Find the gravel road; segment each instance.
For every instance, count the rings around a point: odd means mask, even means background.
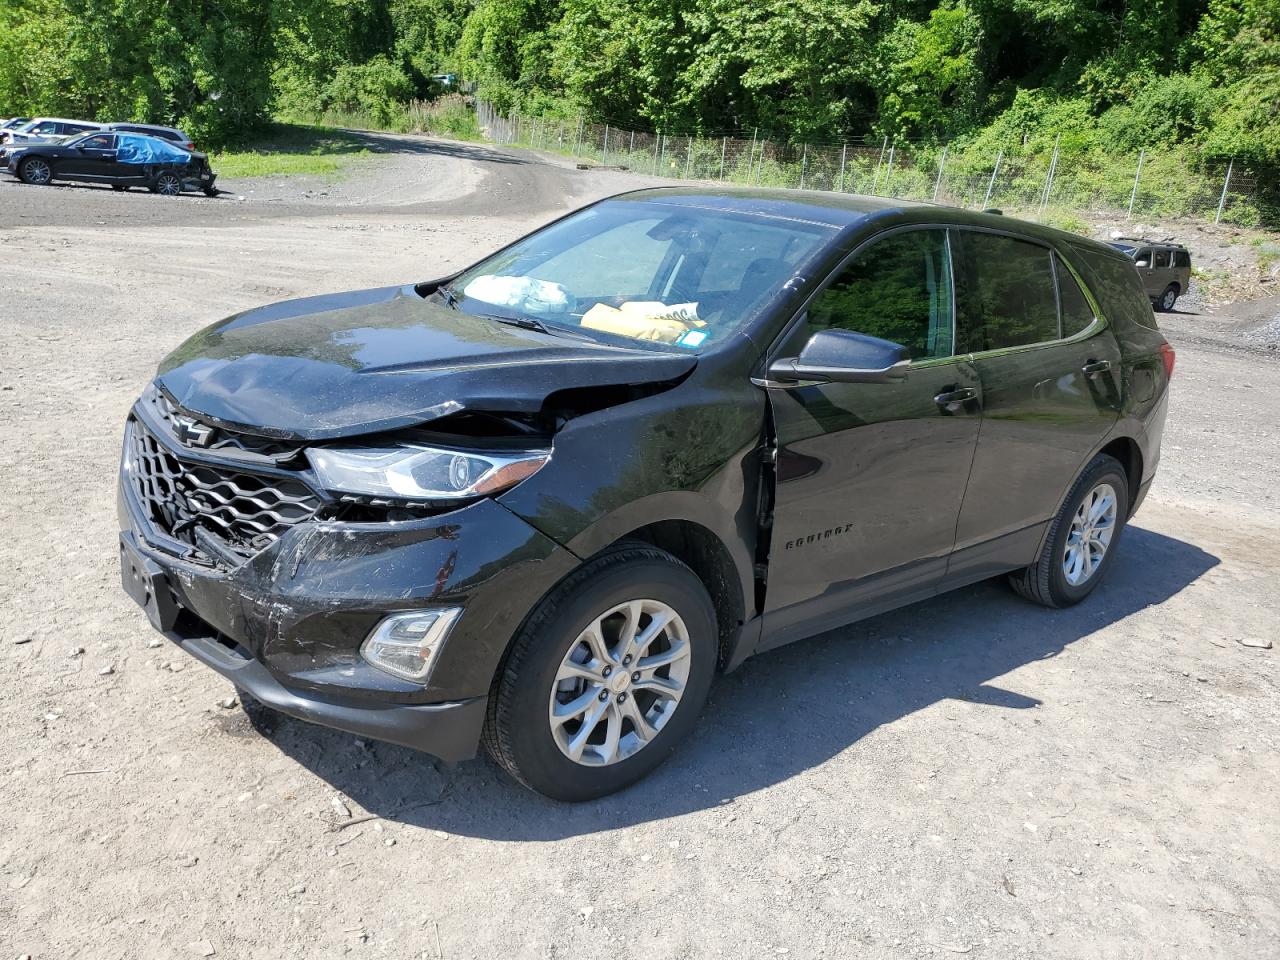
[[[1261,957],[1280,955],[1280,577],[1280,362],[1247,335],[1279,324],[1280,302],[1165,321],[1179,354],[1162,469],[1107,581],[1084,606],[1056,612],[1030,606],[993,581],[759,657],[719,683],[693,739],[658,774],[621,795],[577,807],[547,802],[515,786],[485,760],[446,768],[418,754],[231,705],[232,687],[156,638],[118,587],[114,490],[120,429],[129,405],[166,351],[212,320],[267,300],[430,277],[591,198],[645,182],[626,173],[577,171],[552,157],[415,138],[384,138],[387,151],[340,184],[284,178],[223,184],[232,194],[215,200],[0,183],[0,276],[6,343],[0,359],[0,668],[0,955],[43,958],[324,957],[423,958],[834,957],[904,958]]]

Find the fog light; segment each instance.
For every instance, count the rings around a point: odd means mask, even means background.
[[[361,656],[374,667],[401,678],[424,683],[429,676],[437,654],[444,642],[453,624],[462,612],[462,608],[436,608],[395,614],[385,617],[373,630],[360,648]]]

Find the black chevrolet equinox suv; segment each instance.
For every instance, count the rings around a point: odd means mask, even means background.
[[[195,335],[169,355],[127,419],[119,493],[122,583],[160,632],[250,696],[286,714],[460,761],[481,744],[520,782],[551,797],[580,801],[623,788],[655,768],[693,728],[714,676],[772,648],[999,574],[1026,598],[1056,608],[1079,602],[1098,586],[1156,469],[1174,359],[1130,260],[1100,243],[995,215],[846,195],[704,188],[664,188],[625,193],[568,215],[453,276],[415,284],[289,301],[236,315]]]

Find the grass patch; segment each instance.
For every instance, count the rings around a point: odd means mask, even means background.
[[[285,123],[271,125],[257,138],[239,147],[214,153],[209,160],[218,176],[232,178],[300,174],[337,178],[352,161],[371,155],[364,142],[357,136],[326,126]]]

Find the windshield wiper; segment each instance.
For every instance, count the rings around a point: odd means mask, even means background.
[[[443,284],[437,288],[437,292],[442,296],[449,307],[456,310],[459,309],[460,296],[447,284]]]
[[[491,314],[482,314],[490,319],[504,324],[535,331],[551,336],[568,338],[596,343],[595,338],[588,335],[565,327],[548,325],[533,317],[523,316],[508,317]]]

